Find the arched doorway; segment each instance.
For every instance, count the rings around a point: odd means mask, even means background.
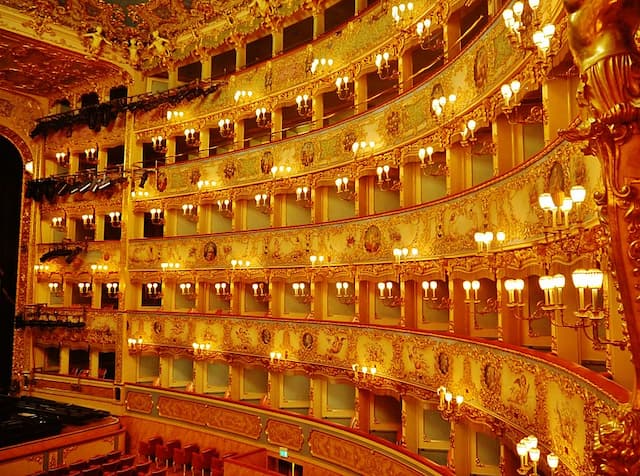
[[[3,204],[0,208],[0,223],[3,229],[0,250],[0,350],[0,393],[8,393],[11,376],[13,327],[15,314],[16,287],[17,283],[21,206],[21,198],[23,171],[23,161],[20,153],[14,144],[5,137],[0,134],[0,158],[1,162],[0,187]]]

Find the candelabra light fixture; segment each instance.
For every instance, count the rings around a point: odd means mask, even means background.
[[[111,299],[117,298],[119,290],[119,283],[117,282],[106,282],[105,285],[107,292],[107,297]]]
[[[90,268],[92,274],[103,274],[108,272],[108,267],[107,265],[99,264],[93,263],[95,264],[91,264]]]
[[[310,287],[309,283],[301,282],[293,282],[292,285],[293,296],[299,301],[306,304],[310,303],[314,299],[310,293]]]
[[[90,282],[82,281],[77,283],[78,291],[80,296],[83,297],[91,297],[93,293],[92,291],[93,287],[93,280],[89,281]]]
[[[214,187],[217,185],[217,181],[207,180],[199,180],[196,185],[197,185],[198,190],[206,189]]]
[[[201,358],[210,357],[213,352],[211,344],[207,342],[192,342],[192,350],[194,357],[199,357]]]
[[[158,135],[151,138],[153,150],[158,154],[165,154],[167,151],[167,143],[166,138],[163,137],[159,135]]]
[[[541,456],[541,451],[538,447],[538,440],[534,435],[530,435],[523,438],[516,444],[516,450],[520,460],[520,465],[517,471],[518,474],[524,476],[537,476],[538,463]],[[559,457],[553,453],[549,453],[547,456],[547,463],[553,476],[559,464]]]
[[[197,222],[198,220],[198,206],[193,204],[183,204],[181,208],[183,216],[188,220],[193,222]]]
[[[172,271],[176,271],[180,269],[180,263],[174,262],[162,262],[161,264],[161,268],[162,272]]]
[[[59,216],[53,217],[51,219],[51,228],[55,230],[63,232],[66,231],[66,214],[65,212],[63,216]]]
[[[312,267],[315,267],[316,265],[320,266],[324,264],[325,258],[323,255],[311,255],[309,259]]]
[[[283,371],[291,369],[295,366],[294,362],[288,360],[288,351],[285,350],[283,354],[281,351],[271,351],[269,354],[269,369],[273,371]]]
[[[442,39],[435,36],[431,31],[432,22],[430,18],[426,18],[416,24],[416,33],[420,41],[420,46],[422,50],[429,51],[439,51],[443,49],[444,43]]]
[[[578,185],[571,187],[568,197],[563,191],[557,191],[553,193],[545,192],[539,195],[539,204],[544,212],[545,218],[545,233],[554,232],[560,232],[568,228],[570,223],[570,213],[575,204],[575,216],[577,224],[582,221],[581,206],[586,197],[586,191],[583,186]]]
[[[378,297],[382,302],[384,304],[389,307],[399,307],[403,302],[403,298],[399,294],[399,292],[394,292],[394,288],[396,288],[397,284],[391,281],[384,282],[378,282],[377,287],[379,292]]]
[[[40,273],[48,273],[50,268],[49,265],[44,264],[37,264],[35,265],[34,266],[34,271],[39,274]]]
[[[449,97],[443,95],[438,98],[433,98],[431,106],[432,106],[432,110],[436,117],[436,120],[439,122],[446,120],[451,117],[455,114],[455,104],[458,97],[454,94],[449,94]]]
[[[252,284],[253,296],[256,301],[261,302],[268,302],[271,298],[269,290],[269,281],[265,282],[255,282]]]
[[[184,282],[179,284],[181,295],[188,299],[193,300],[198,296],[196,296],[195,287],[195,283],[189,282]]]
[[[63,295],[64,289],[64,284],[62,278],[59,282],[57,281],[52,281],[48,283],[48,285],[49,291],[51,296],[60,297],[64,296]]]
[[[474,241],[476,242],[477,248],[479,252],[487,252],[491,251],[494,238],[497,243],[498,249],[502,246],[506,238],[505,232],[501,231],[494,233],[490,231],[486,231],[482,232],[478,232],[474,233]]]
[[[369,365],[361,365],[357,363],[353,363],[351,367],[353,372],[353,379],[356,385],[365,385],[374,383],[376,379],[377,372],[377,368],[375,364]]]
[[[355,191],[349,190],[349,178],[345,176],[344,177],[340,177],[335,180],[335,184],[337,188],[337,193],[339,197],[345,200],[349,201],[353,201],[356,195]]]
[[[108,213],[109,222],[110,226],[114,228],[120,228],[122,224],[121,217],[121,212],[117,211],[113,211]]]
[[[90,164],[97,164],[98,160],[98,155],[99,149],[97,145],[94,147],[89,147],[84,150],[86,162]]]
[[[376,55],[375,62],[376,67],[378,76],[382,80],[389,80],[396,79],[398,76],[397,61],[394,68],[394,62],[390,60],[390,55],[387,51]]]
[[[469,146],[477,141],[477,139],[475,136],[475,132],[477,125],[476,120],[470,119],[465,123],[461,132],[460,131],[461,137],[460,145],[465,147]]]
[[[391,9],[391,14],[395,24],[398,29],[403,30],[410,25],[413,21],[413,17],[414,5],[411,1],[407,3],[401,3],[397,5],[393,5]]]
[[[310,68],[310,72],[313,74],[326,72],[328,70],[333,66],[333,59],[329,58],[314,58],[311,64]]]
[[[237,259],[231,259],[230,263],[232,268],[232,270],[241,269],[245,269],[250,267],[251,263],[249,260]]]
[[[267,214],[272,211],[270,200],[270,195],[266,193],[261,193],[263,194],[257,193],[254,198],[257,209],[263,213]]]
[[[275,165],[271,167],[270,171],[273,179],[275,180],[279,178],[283,178],[290,174],[292,170],[291,166],[278,165],[280,166]]]
[[[187,145],[191,147],[195,147],[199,146],[200,142],[199,132],[194,128],[187,128],[184,130],[185,140]]]
[[[70,152],[68,148],[66,152],[57,152],[55,155],[57,163],[62,167],[66,168],[69,166],[70,156]]]
[[[311,196],[311,189],[306,186],[301,187],[297,187],[296,192],[296,201],[302,204],[306,208],[310,208],[314,205]]]
[[[272,124],[271,119],[271,114],[266,108],[262,107],[263,108],[256,108],[256,123],[259,128],[270,129]]]
[[[150,220],[152,224],[157,225],[163,225],[164,223],[164,213],[163,209],[159,208],[154,208],[150,209]]]
[[[307,94],[305,94],[296,96],[297,111],[300,117],[311,117],[312,113],[312,101],[311,97]]]
[[[451,308],[452,304],[451,299],[446,296],[439,297],[437,296],[438,282],[435,280],[426,281],[422,281],[421,286],[423,291],[423,295],[422,299],[430,305],[430,307],[436,310],[447,310]]]
[[[231,299],[232,295],[230,291],[230,284],[226,282],[217,282],[213,285],[216,293],[216,296],[223,300],[228,301]]]
[[[461,395],[456,395],[454,399],[453,393],[449,391],[446,387],[442,386],[437,389],[437,394],[439,398],[438,410],[440,411],[443,418],[447,420],[460,417],[462,408],[464,401],[464,397]]]
[[[433,146],[428,146],[425,148],[420,148],[418,151],[418,157],[420,161],[420,167],[423,173],[427,175],[437,176],[446,174],[448,169],[446,164],[444,161],[440,162],[436,162],[433,157],[434,151],[435,153]]]
[[[217,200],[217,202],[218,212],[223,216],[227,218],[231,218],[233,215],[233,204],[231,200],[229,199],[225,199],[223,200]]]
[[[501,86],[501,94],[503,98],[504,104],[501,106],[507,118],[511,118],[510,117],[516,107],[518,107],[520,103],[518,96],[521,88],[521,84],[518,80],[514,80],[509,83],[506,83]]]
[[[402,248],[394,248],[393,253],[394,259],[396,264],[398,264],[405,260],[411,259],[415,259],[419,256],[419,251],[416,247],[408,248],[404,247]]]
[[[235,94],[234,95],[234,101],[237,103],[246,102],[250,101],[253,96],[253,92],[250,90],[236,90]]]
[[[357,302],[357,296],[351,292],[351,283],[344,281],[341,282],[339,281],[335,283],[336,289],[336,298],[344,304],[351,305]]]
[[[94,230],[96,225],[95,222],[95,211],[94,209],[93,213],[87,214],[83,214],[81,217],[83,227],[87,230]]]
[[[142,336],[137,338],[128,338],[128,348],[130,353],[135,353],[141,351],[143,347],[143,340]]]
[[[494,313],[498,312],[498,300],[494,298],[489,298],[483,303],[478,297],[478,292],[480,288],[480,281],[476,280],[469,281],[466,279],[463,283],[463,288],[465,292],[465,299],[464,301],[468,308],[469,312],[473,312],[475,326],[478,327],[477,323],[474,318],[478,315],[482,315]]]
[[[353,154],[355,158],[362,157],[366,157],[371,155],[374,153],[376,144],[374,141],[355,141],[352,145],[351,149]]]
[[[147,298],[154,300],[158,300],[162,298],[162,284],[157,282],[148,282],[144,287]]]
[[[398,170],[394,168],[392,169],[389,165],[385,164],[385,165],[376,167],[377,183],[378,187],[382,190],[387,191],[396,191],[400,190],[401,183],[397,174]]]
[[[184,117],[184,111],[174,110],[168,110],[166,114],[166,117],[167,121],[179,121],[183,119]]]
[[[234,124],[232,120],[228,118],[223,118],[218,121],[219,131],[220,136],[224,138],[232,138],[234,134]]]
[[[350,87],[349,78],[347,75],[337,77],[335,82],[336,90],[339,100],[343,101],[347,101],[353,99],[353,88]]]

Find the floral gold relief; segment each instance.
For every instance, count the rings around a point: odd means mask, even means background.
[[[132,391],[128,391],[127,394],[125,403],[127,410],[140,413],[150,414],[153,409],[153,395],[149,393],[145,393]]]
[[[299,451],[301,450],[304,440],[304,435],[300,426],[286,423],[280,421],[269,419],[266,425],[265,432],[267,436],[267,441],[272,444],[282,446]]]

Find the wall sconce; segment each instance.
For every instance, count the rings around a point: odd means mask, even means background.
[[[315,58],[312,62],[310,68],[310,72],[313,74],[325,72],[333,66],[333,59],[319,58],[321,59]]]
[[[390,57],[389,53],[385,51],[381,54],[377,54],[375,59],[375,63],[377,70],[378,77],[382,80],[388,80],[397,78],[398,74],[398,69],[389,61]]]
[[[444,95],[438,98],[434,98],[432,101],[432,110],[436,117],[437,122],[439,122],[453,116],[455,113],[455,103],[458,97],[454,94],[450,94],[448,98]],[[445,110],[447,104],[451,105]]]
[[[95,210],[94,213],[88,214],[83,214],[81,217],[83,227],[87,230],[94,230],[95,228]]]
[[[478,232],[474,233],[474,241],[476,242],[478,251],[482,253],[483,252],[489,252],[491,248],[491,244],[494,240],[494,233],[490,231],[483,232]],[[498,247],[501,247],[504,242],[506,238],[506,234],[502,231],[498,231],[495,235],[495,238],[498,244]]]
[[[545,72],[551,65],[551,60],[554,55],[551,53],[552,41],[555,34],[555,24],[550,23],[543,26],[541,30],[536,31],[532,36],[532,40],[538,51],[538,60],[537,65]]]
[[[437,394],[439,398],[438,410],[441,412],[443,419],[448,420],[458,418],[461,413],[461,408],[464,402],[464,397],[461,395],[456,395],[455,400],[453,397],[453,393],[449,391],[443,385],[437,389]]]
[[[420,161],[420,167],[424,174],[434,176],[444,175],[448,172],[448,168],[445,162],[435,162],[433,158],[434,150],[433,146],[428,146],[425,148],[420,148],[418,151],[418,157]]]
[[[162,262],[161,264],[161,268],[162,272],[171,271],[175,271],[181,268],[179,263],[171,262]]]
[[[121,217],[121,213],[118,211],[113,211],[108,214],[110,226],[114,228],[120,228],[122,224]]]
[[[232,201],[228,199],[223,199],[225,200],[217,200],[218,212],[223,216],[227,218],[231,218],[233,215],[232,207],[233,209]]]
[[[55,155],[57,163],[62,167],[67,168],[68,168],[70,159],[70,152],[68,148],[66,152],[57,152]]]
[[[220,136],[224,138],[232,138],[234,135],[234,123],[230,119],[226,118],[224,119],[220,119],[218,123]]]
[[[305,208],[309,208],[313,207],[313,202],[311,198],[311,190],[306,186],[296,188],[296,201],[301,203]]]
[[[50,268],[49,265],[45,265],[38,264],[34,265],[34,272],[38,273],[36,274],[43,273],[48,273]]]
[[[98,162],[98,155],[99,149],[97,145],[95,147],[91,147],[84,150],[86,162],[92,164],[97,164]]]
[[[80,297],[91,297],[93,293],[92,294],[93,283],[93,279],[91,279],[91,282],[78,282],[77,284],[79,292]]]
[[[211,343],[206,343],[192,342],[192,350],[194,357],[210,357],[213,352],[211,348]]]
[[[304,94],[302,95],[298,95],[296,98],[297,109],[299,116],[304,117],[310,117],[312,114],[312,101],[308,94]]]
[[[141,351],[143,347],[143,341],[142,337],[138,337],[140,338],[128,338],[128,348],[130,353],[136,353]]]
[[[471,119],[464,125],[464,129],[460,132],[461,136],[460,146],[466,147],[476,142],[478,140],[475,136],[475,132],[477,124],[475,120]]]
[[[349,100],[353,98],[353,92],[349,85],[349,79],[347,75],[337,78],[335,82],[336,90],[339,100],[344,101]]]
[[[97,273],[100,274],[107,273],[108,271],[108,266],[106,265],[99,265],[94,263],[90,266],[92,275]]]
[[[418,249],[414,247],[410,249],[406,248],[393,248],[393,254],[396,264],[398,264],[402,261],[408,259],[414,259],[418,257],[419,251]]]
[[[391,11],[392,17],[397,28],[401,30],[413,22],[413,14],[414,6],[412,2],[408,2],[407,4],[402,3],[398,5],[393,5]]]
[[[432,23],[430,18],[427,18],[422,21],[418,22],[416,26],[416,33],[420,41],[420,46],[422,50],[429,51],[438,51],[443,49],[444,43],[442,39],[436,38],[432,35],[431,30]]]
[[[278,165],[273,165],[270,170],[272,177],[273,180],[276,180],[278,178],[283,178],[291,173],[292,169],[291,166]]]
[[[65,232],[66,230],[66,211],[63,216],[53,217],[51,219],[51,228],[58,231]]]
[[[575,313],[576,317],[600,320],[608,316],[608,311],[599,305],[600,301],[599,296],[600,290],[602,289],[604,276],[602,271],[598,269],[575,269],[572,274],[572,281],[579,294],[579,310]],[[591,289],[591,296],[585,297],[585,289]],[[586,304],[589,299],[590,304]]]
[[[181,208],[182,208],[182,212],[184,217],[190,221],[195,222],[199,221],[198,220],[198,207],[197,205],[189,204],[183,204]]]
[[[437,310],[447,310],[451,308],[452,304],[452,300],[445,296],[438,298],[437,296],[438,282],[434,280],[429,281],[422,281],[421,286],[423,290],[423,301],[425,301],[429,304],[432,309]]]
[[[260,194],[256,194],[254,198],[256,204],[256,208],[263,213],[267,214],[271,212],[272,208],[270,204],[270,196],[265,193]]]
[[[394,295],[394,289],[395,285],[391,280],[386,282],[378,282],[377,286],[379,293],[378,297],[382,302],[384,304],[389,307],[399,307],[403,302],[403,298],[398,295]]]
[[[377,373],[377,369],[375,365],[367,366],[362,366],[356,363],[352,364],[352,369],[354,373],[354,379],[358,382],[366,381],[370,381],[374,380]]]
[[[293,294],[296,299],[301,302],[307,304],[311,302],[313,298],[310,294],[310,284],[303,282],[293,282],[292,285]]]
[[[545,218],[545,233],[557,231],[568,228],[570,223],[569,214],[573,208],[573,204],[576,203],[576,220],[578,223],[582,221],[581,210],[581,205],[584,201],[586,197],[586,191],[583,186],[577,185],[570,188],[569,197],[565,195],[563,191],[559,191],[552,194],[546,192],[539,195],[539,204],[545,213],[545,216],[551,215],[551,224],[548,224]]]
[[[166,139],[159,135],[158,136],[154,136],[151,138],[153,150],[158,154],[165,154],[167,151],[167,143]]]
[[[507,291],[508,298],[507,307],[520,307],[524,305],[522,301],[522,292],[524,289],[524,280],[520,279],[508,279],[504,281],[505,290]]]
[[[518,474],[537,476],[537,465],[539,461],[541,452],[537,445],[538,441],[535,436],[531,435],[520,440],[516,445],[516,449],[517,453],[520,458],[520,466],[517,470]]]
[[[166,114],[167,121],[179,121],[183,119],[184,117],[184,113],[183,111],[175,110],[168,110]]]
[[[283,353],[278,351],[271,351],[269,355],[269,369],[273,371],[283,371],[291,369],[295,366],[294,362],[288,360],[288,350]]]
[[[480,306],[481,302],[478,298],[478,291],[480,288],[480,281],[476,280],[469,281],[467,280],[463,282],[463,288],[465,292],[465,298],[464,302],[467,304],[469,312],[473,312],[474,318],[474,323],[477,329],[477,322],[475,322],[475,315],[481,315],[495,313],[498,311],[498,300],[493,298],[489,298]],[[470,294],[472,290],[474,294]]]
[[[263,128],[267,129],[271,128],[272,123],[271,120],[271,113],[267,112],[266,108],[262,107],[256,109],[256,123],[259,128]]]
[[[226,282],[215,282],[214,287],[216,292],[216,296],[223,300],[228,301],[230,300],[232,296],[230,292],[230,285]]]
[[[51,296],[60,297],[64,296],[64,282],[62,278],[60,282],[49,282],[48,285],[49,291]]]
[[[271,295],[269,293],[269,282],[256,282],[252,284],[253,296],[258,302],[267,302],[271,299]]]
[[[354,156],[354,158],[360,157],[364,157],[369,156],[373,154],[375,149],[375,145],[376,145],[374,141],[357,141],[353,143],[351,148]]]
[[[111,299],[114,299],[118,297],[119,286],[119,282],[109,282],[105,284],[107,291],[107,297]]]
[[[157,225],[163,225],[165,221],[164,220],[164,212],[162,209],[156,208],[152,208],[150,211],[150,215],[151,215],[150,219],[152,224]]]
[[[234,101],[237,103],[246,102],[250,101],[254,93],[250,90],[236,90],[235,94],[234,95]]]
[[[392,169],[388,164],[383,166],[379,166],[376,168],[377,180],[377,184],[380,189],[386,191],[398,191],[401,187],[401,183],[399,179],[391,176],[397,174],[397,170],[395,167],[393,170],[394,174],[392,174]]]
[[[503,98],[504,102],[502,107],[503,111],[509,120],[511,114],[514,110],[520,103],[518,99],[518,94],[520,90],[521,86],[520,82],[518,80],[514,80],[510,83],[506,83],[501,86],[501,94]]]
[[[154,300],[158,300],[162,298],[162,284],[157,282],[146,283],[144,287],[147,298]]]
[[[193,301],[195,300],[197,296],[195,290],[195,283],[188,282],[184,282],[179,284],[180,291],[182,296],[189,300]]]
[[[528,7],[531,13],[531,16],[523,16],[525,5],[521,0],[514,3],[513,8],[508,8],[503,11],[503,19],[507,28],[509,39],[513,46],[525,50],[531,48],[527,41],[531,34],[531,30],[537,28],[538,24],[537,12],[540,0],[529,0]],[[528,21],[523,21],[528,19]]]
[[[319,266],[323,265],[325,258],[323,255],[311,255],[309,259],[312,267],[319,265]]]
[[[238,268],[249,268],[250,266],[250,261],[246,260],[241,260],[233,259],[230,261],[231,267],[232,265],[232,270],[236,270]]]
[[[344,304],[351,305],[358,301],[356,296],[350,292],[350,282],[335,282],[336,290],[336,298]]]
[[[200,145],[199,132],[195,130],[197,129],[192,128],[188,128],[184,130],[185,140],[187,145],[191,147],[196,147]]]
[[[204,180],[200,180],[197,182],[197,186],[198,190],[206,189],[217,186],[217,181]]]
[[[349,188],[349,178],[345,176],[346,177],[340,177],[335,180],[335,184],[337,188],[337,193],[340,198],[348,201],[352,201],[355,199],[356,195],[355,191],[351,191]]]

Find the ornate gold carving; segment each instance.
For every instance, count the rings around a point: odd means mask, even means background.
[[[151,414],[153,407],[153,395],[149,393],[145,393],[133,391],[128,391],[126,396],[125,405],[127,410],[140,413]]]
[[[300,426],[291,424],[276,420],[268,419],[265,431],[267,437],[267,441],[272,444],[282,446],[299,451],[301,451],[304,440],[304,435]]]

